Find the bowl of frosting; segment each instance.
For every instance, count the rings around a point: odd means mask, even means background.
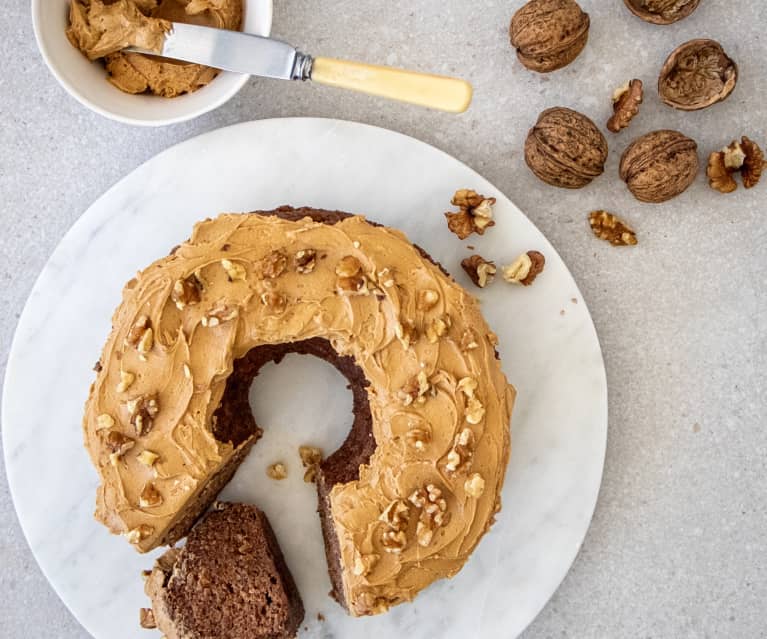
[[[37,43],[47,65],[60,84],[83,105],[104,116],[124,123],[147,126],[160,126],[186,121],[219,107],[233,97],[247,82],[249,76],[123,50],[138,37],[151,38],[170,22],[182,22],[218,28],[237,30],[264,36],[271,34],[273,0],[32,0],[32,16]]]

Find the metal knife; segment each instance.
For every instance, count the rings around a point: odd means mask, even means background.
[[[466,111],[472,100],[472,85],[465,81],[455,78],[323,57],[314,57],[300,52],[288,43],[245,33],[172,22],[172,28],[166,35],[162,52],[153,52],[168,58],[197,63],[228,71],[278,79],[312,81],[322,84],[351,90],[449,112],[460,113]]]

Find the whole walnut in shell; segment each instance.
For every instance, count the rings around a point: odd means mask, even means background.
[[[620,162],[620,176],[626,183],[629,189],[638,200],[651,203],[658,203],[666,201],[680,194],[690,186],[696,177],[699,166],[696,142],[680,133],[672,130],[659,130],[647,134],[635,140],[625,151]]]
[[[509,32],[512,46],[516,48],[518,58],[526,68],[542,73],[553,71],[568,65],[580,54],[587,42],[590,23],[589,17],[574,0],[531,0],[516,12],[512,19]]]
[[[595,124],[588,117],[568,108],[558,107],[548,109],[541,113],[535,126],[529,131],[525,146],[525,161],[534,174],[543,181],[554,186],[574,189],[583,187],[603,173],[608,153],[607,141]]]
[[[633,14],[641,18],[647,22],[660,25],[668,25],[687,17],[693,13],[698,7],[700,0],[624,0],[625,4]]]
[[[666,61],[659,76],[658,91],[663,102],[679,110],[690,111],[703,109],[727,98],[733,91],[737,83],[738,69],[734,61],[727,56],[720,44],[713,40],[705,39],[696,39],[683,44],[672,52]]]

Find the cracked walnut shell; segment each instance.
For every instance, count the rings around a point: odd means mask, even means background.
[[[525,161],[534,174],[543,181],[554,186],[573,189],[582,188],[603,173],[608,154],[607,140],[591,119],[569,108],[556,107],[548,109],[541,113],[534,127],[529,131],[525,146]]]
[[[665,202],[682,193],[691,185],[697,174],[699,168],[696,142],[681,133],[671,130],[659,130],[647,134],[635,140],[625,151],[620,162],[620,176],[634,196],[642,202],[655,203]]]
[[[589,221],[592,231],[597,238],[610,242],[613,246],[629,246],[637,244],[636,234],[631,228],[615,215],[603,210],[592,211],[589,215]]]
[[[531,0],[517,11],[512,18],[509,31],[511,44],[516,49],[518,58],[523,65],[530,70],[542,73],[546,73],[565,67],[578,57],[587,43],[590,24],[589,17],[574,0]]]
[[[650,23],[660,25],[668,25],[687,17],[693,13],[698,7],[700,0],[624,0],[625,4],[633,14]]]
[[[637,79],[633,79],[617,90],[613,96],[613,115],[607,122],[607,129],[615,133],[627,127],[633,118],[638,114],[639,106],[643,101],[643,84],[641,80]]]
[[[735,88],[738,76],[738,67],[734,61],[728,57],[719,43],[709,39],[696,39],[684,43],[671,53],[662,68],[658,82],[658,91],[663,103],[680,110],[689,111],[703,109],[727,98]]]

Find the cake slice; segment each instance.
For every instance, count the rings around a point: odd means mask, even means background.
[[[152,602],[152,608],[141,610],[141,626],[148,628],[158,627],[169,639],[293,639],[304,616],[303,604],[268,520],[263,512],[249,504],[218,503],[192,530],[184,547],[171,549],[157,560],[146,582],[145,590]]]

